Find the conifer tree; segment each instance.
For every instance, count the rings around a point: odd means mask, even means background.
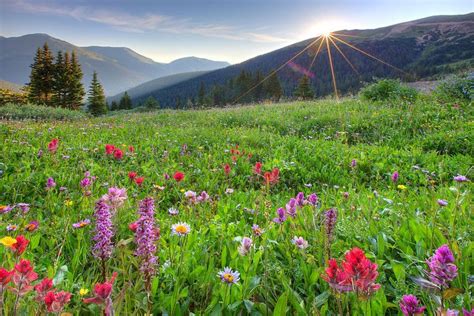
[[[89,89],[88,106],[88,110],[92,115],[96,116],[104,114],[107,112],[107,106],[105,97],[103,89],[97,77],[97,73],[94,71],[92,80]]]
[[[314,98],[314,92],[311,87],[310,85],[310,81],[308,76],[304,75],[300,80],[294,94],[295,96],[304,100],[310,99]]]
[[[117,102],[115,101],[116,100],[112,101],[110,106],[110,110],[113,111],[119,110],[119,106]]]
[[[28,96],[29,101],[33,103],[42,103],[41,77],[41,70],[43,57],[43,53],[42,48],[38,47],[32,64],[30,65],[31,69],[30,77],[30,81],[28,84],[29,89]]]
[[[67,100],[67,107],[74,110],[78,109],[82,104],[85,93],[84,88],[81,81],[82,81],[83,75],[81,67],[79,63],[76,55],[74,50],[71,55],[70,61],[70,65],[68,73]]]
[[[158,109],[160,107],[159,103],[156,99],[155,97],[151,96],[147,98],[144,103],[144,107],[146,107],[148,109]]]
[[[266,82],[265,86],[264,86],[267,96],[274,101],[279,101],[283,93],[281,85],[279,80],[276,74],[272,74]]]
[[[201,82],[198,94],[198,105],[200,106],[204,106],[205,100],[205,96],[206,92],[205,91],[205,87],[203,82]]]
[[[253,92],[254,96],[254,100],[257,101],[257,102],[262,100],[264,95],[264,87],[262,83],[261,85],[261,82],[263,79],[262,73],[258,70],[256,73],[255,78],[253,81],[253,86],[255,87]]]
[[[54,62],[54,58],[50,49],[46,42],[43,46],[42,61],[40,69],[40,73],[41,81],[40,85],[44,103],[51,106],[52,102],[54,79],[55,67],[53,63]]]
[[[55,62],[54,67],[55,69],[53,79],[54,77],[53,84],[53,88],[52,105],[56,107],[66,107],[66,95],[68,83],[67,81],[68,77],[67,75],[69,64],[68,66],[69,61],[66,62],[66,60],[63,56],[62,52],[58,51]]]
[[[126,91],[120,100],[119,104],[119,108],[123,110],[127,110],[132,109],[132,102],[128,94]]]

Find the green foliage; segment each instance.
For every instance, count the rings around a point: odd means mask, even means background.
[[[160,107],[160,105],[158,101],[152,96],[148,97],[150,98],[147,98],[143,105],[145,108],[150,109],[159,109]]]
[[[131,100],[130,97],[126,91],[121,98],[119,104],[119,109],[123,110],[127,110],[132,109],[133,105]]]
[[[107,106],[105,97],[103,89],[97,77],[97,73],[94,71],[92,81],[89,89],[88,104],[88,111],[94,116],[98,116],[107,113]]]
[[[310,80],[308,76],[304,75],[300,80],[300,81],[295,91],[294,96],[300,99],[305,100],[314,98],[314,92],[311,87],[310,82]]]
[[[439,84],[433,93],[437,100],[444,103],[462,102],[465,103],[474,101],[474,72],[473,74],[460,76],[453,76],[445,80]]]
[[[30,104],[25,104],[9,103],[4,106],[0,107],[0,119],[11,120],[39,120],[43,121],[64,120],[74,120],[83,119],[87,117],[85,113],[81,111],[75,111],[67,109],[50,107]]]
[[[360,94],[363,99],[370,101],[385,101],[398,102],[400,101],[412,103],[416,100],[418,96],[418,92],[413,88],[407,86],[401,83],[397,80],[389,79],[381,79],[376,82],[368,85],[362,89],[361,88]]]

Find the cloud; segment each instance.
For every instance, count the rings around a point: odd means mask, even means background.
[[[192,34],[207,37],[218,38],[230,40],[264,43],[288,42],[289,39],[268,34],[256,32],[247,32],[234,27],[225,25],[205,24],[196,23],[189,19],[177,18],[170,16],[156,14],[134,15],[122,12],[109,10],[97,9],[87,6],[68,7],[56,5],[34,2],[30,0],[7,0],[3,3],[15,11],[69,17],[81,21],[89,21],[109,26],[120,31],[141,33],[154,31],[171,33],[176,34]]]

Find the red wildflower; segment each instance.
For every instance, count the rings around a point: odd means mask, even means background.
[[[52,279],[46,278],[43,279],[43,280],[34,287],[35,291],[37,292],[36,301],[40,302],[44,301],[48,291],[52,289],[53,285],[53,283]]]
[[[353,288],[347,284],[347,275],[344,270],[339,267],[335,259],[330,259],[328,262],[328,268],[325,269],[325,274],[321,276],[327,283],[328,281],[329,286],[338,292],[348,292]]]
[[[144,180],[144,177],[136,177],[134,180],[137,185],[140,186],[141,186]]]
[[[48,145],[48,149],[51,153],[55,153],[57,151],[59,143],[59,140],[56,138],[55,138],[51,140]]]
[[[231,157],[233,162],[235,163],[237,160],[237,155],[236,157],[235,155]]]
[[[105,151],[107,155],[113,154],[115,149],[115,146],[110,144],[106,144],[105,147]]]
[[[104,314],[106,316],[113,315],[112,306],[112,302],[111,295],[113,287],[113,284],[117,275],[117,272],[114,272],[110,280],[103,283],[97,283],[94,288],[94,292],[95,296],[90,298],[83,299],[83,302],[87,304],[91,304],[105,305]]]
[[[262,170],[262,168],[263,164],[261,162],[257,162],[255,165],[253,170],[255,174],[261,174]]]
[[[367,259],[363,251],[359,248],[355,247],[346,254],[345,259],[341,264],[343,267],[348,279],[353,286],[355,291],[364,298],[368,297],[380,288],[380,284],[376,284],[375,281],[378,275],[376,264]]]
[[[71,293],[65,291],[61,291],[56,293],[53,291],[49,291],[44,298],[44,302],[49,312],[60,313],[63,309],[65,305],[69,302],[71,297]]]
[[[33,270],[33,265],[32,267],[30,261],[23,259],[21,259],[19,263],[15,265],[13,279],[15,286],[10,289],[19,296],[22,296],[33,289],[31,282],[37,280],[38,276]]]
[[[119,148],[115,148],[113,152],[114,157],[117,161],[118,160],[122,159],[123,155],[122,149],[121,151]]]
[[[29,243],[29,239],[28,241],[23,235],[20,235],[16,237],[16,243],[14,243],[11,247],[11,248],[16,255],[20,256],[26,249]]]
[[[264,173],[264,177],[268,185],[269,184],[274,184],[278,182],[279,180],[279,170],[278,168],[274,168],[271,172],[266,172]]]
[[[135,172],[129,172],[128,174],[128,178],[131,180],[133,180],[137,177],[137,173]]]
[[[135,150],[136,149],[132,146],[129,146],[128,148],[129,152],[133,153]]]
[[[231,170],[231,168],[229,164],[225,164],[224,169],[225,175],[228,176],[230,174]]]
[[[136,222],[132,222],[134,223],[130,223],[128,226],[128,227],[132,232],[136,232],[136,231],[138,227],[138,223]]]
[[[14,270],[9,271],[3,268],[0,268],[0,292],[2,292],[2,288],[6,286],[11,280],[12,277],[14,273]]]
[[[184,178],[185,177],[184,173],[177,171],[173,176],[173,177],[177,182],[181,182]]]

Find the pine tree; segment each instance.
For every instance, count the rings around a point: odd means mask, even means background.
[[[52,105],[52,101],[54,80],[55,67],[53,63],[54,62],[54,58],[50,49],[46,42],[43,46],[43,53],[41,67],[41,89],[43,101],[46,104],[50,106]]]
[[[119,108],[122,110],[127,110],[132,109],[132,102],[127,92],[126,91],[120,100],[119,104]]]
[[[69,64],[68,66],[69,61],[66,62],[66,60],[63,56],[62,52],[58,51],[55,62],[54,67],[55,67],[53,85],[53,91],[52,102],[53,106],[58,107],[66,107],[66,95],[68,83],[67,81],[68,77],[67,75]]]
[[[112,101],[110,106],[110,110],[113,111],[119,110],[119,105],[115,100],[113,101]]]
[[[41,71],[43,56],[43,50],[39,47],[36,52],[33,62],[30,66],[31,67],[30,80],[28,84],[29,89],[28,98],[30,102],[35,103],[42,103],[41,76]]]
[[[283,93],[281,85],[279,80],[276,74],[272,74],[266,82],[264,89],[265,90],[268,97],[274,101],[279,101]]]
[[[205,87],[203,82],[201,82],[198,94],[198,105],[200,106],[204,106],[205,100],[205,96],[206,92],[205,91]]]
[[[255,87],[253,92],[254,96],[254,100],[257,101],[257,102],[262,100],[264,96],[264,87],[262,83],[261,85],[261,82],[263,79],[262,73],[258,70],[256,73],[255,79],[253,81],[253,86]]]
[[[156,99],[155,97],[151,96],[147,98],[144,103],[144,107],[148,109],[158,109],[160,107],[159,103]]]
[[[93,77],[89,90],[88,105],[88,110],[92,115],[96,116],[104,114],[107,112],[107,108],[106,101],[103,89],[97,77],[97,74],[94,70]]]
[[[300,80],[294,94],[295,96],[304,100],[310,99],[314,98],[314,92],[311,87],[310,85],[310,81],[308,76],[304,75]]]
[[[81,67],[79,63],[76,55],[74,50],[71,55],[69,71],[68,72],[68,81],[66,103],[67,101],[67,107],[74,110],[78,109],[82,104],[85,93],[84,88],[81,81],[82,81],[83,75]]]

